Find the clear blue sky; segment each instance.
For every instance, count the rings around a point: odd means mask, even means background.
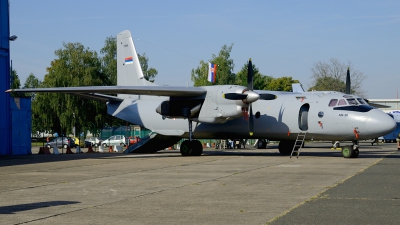
[[[80,42],[86,47],[98,52],[103,47],[106,37],[113,36],[124,30],[131,30],[138,53],[147,55],[149,59],[149,66],[158,69],[156,80],[157,85],[183,86],[192,85],[190,78],[191,70],[198,67],[200,60],[210,61],[212,54],[217,54],[224,44],[234,44],[231,54],[235,64],[234,72],[238,72],[250,57],[262,74],[275,77],[290,76],[299,80],[306,89],[311,85],[311,69],[317,61],[327,61],[331,58],[335,58],[344,63],[351,61],[355,69],[361,71],[367,76],[364,89],[368,98],[395,98],[400,81],[400,0],[318,1],[270,1],[264,0],[188,1],[184,0],[158,1],[139,1],[135,0],[107,1],[102,0],[94,1],[85,0],[51,1],[46,0],[24,1],[10,0],[10,25],[11,35],[18,35],[18,40],[11,43],[11,56],[13,67],[17,72],[23,84],[30,73],[42,80],[51,61],[55,59],[54,51],[61,48],[63,42]]]

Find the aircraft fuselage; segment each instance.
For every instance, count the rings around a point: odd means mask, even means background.
[[[219,110],[219,102],[224,105],[224,110],[230,107],[213,97],[205,98],[201,108],[209,107],[208,116],[215,123],[200,122],[193,118],[193,134],[196,139],[211,138],[259,138],[273,140],[295,140],[298,133],[307,133],[306,140],[313,140],[352,141],[371,139],[381,136],[391,131],[396,125],[392,118],[380,110],[372,107],[365,103],[362,98],[338,92],[305,92],[301,93],[281,92],[272,92],[278,97],[274,100],[258,100],[252,104],[254,117],[254,135],[250,136],[248,130],[248,119],[245,112],[243,114],[235,112],[237,116],[224,116]],[[188,120],[183,118],[165,117],[154,111],[162,102],[170,99],[165,97],[155,97],[145,98],[137,96],[125,100],[121,103],[108,103],[109,113],[120,118],[147,128],[164,135],[177,136],[188,138],[189,133]],[[238,111],[236,101],[225,100],[228,104],[232,104],[233,111]],[[263,91],[256,91],[262,94]],[[215,89],[219,87],[211,86]]]

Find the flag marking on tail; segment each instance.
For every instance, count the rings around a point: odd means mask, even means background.
[[[133,64],[133,58],[131,55],[130,57],[126,57],[125,60],[125,64]]]

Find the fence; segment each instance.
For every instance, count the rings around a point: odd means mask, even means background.
[[[129,137],[134,137],[134,136],[142,138],[148,136],[148,134],[152,131],[145,128],[136,126],[122,126],[118,127],[111,127],[103,128],[100,133],[100,137],[103,141],[104,140],[114,135],[123,135]]]

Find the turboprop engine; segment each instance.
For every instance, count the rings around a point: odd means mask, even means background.
[[[202,106],[200,113],[197,119],[194,119],[194,121],[209,123],[223,123],[234,118],[240,117],[247,113],[249,105],[249,103],[253,102],[259,99],[259,95],[252,91],[247,91],[246,87],[234,85],[224,85],[220,86],[208,86],[202,87],[207,90],[207,94]]]
[[[250,58],[248,65],[247,87],[236,85],[226,85],[204,86],[200,87],[207,90],[206,94],[199,97],[192,98],[188,97],[175,98],[171,97],[168,101],[164,101],[157,107],[156,112],[165,117],[172,118],[187,118],[192,121],[207,123],[224,123],[229,120],[243,116],[249,121],[249,134],[253,135],[254,121],[251,104],[259,99],[266,100],[272,100],[276,98],[276,96],[272,94],[259,94],[253,91],[253,66]]]

